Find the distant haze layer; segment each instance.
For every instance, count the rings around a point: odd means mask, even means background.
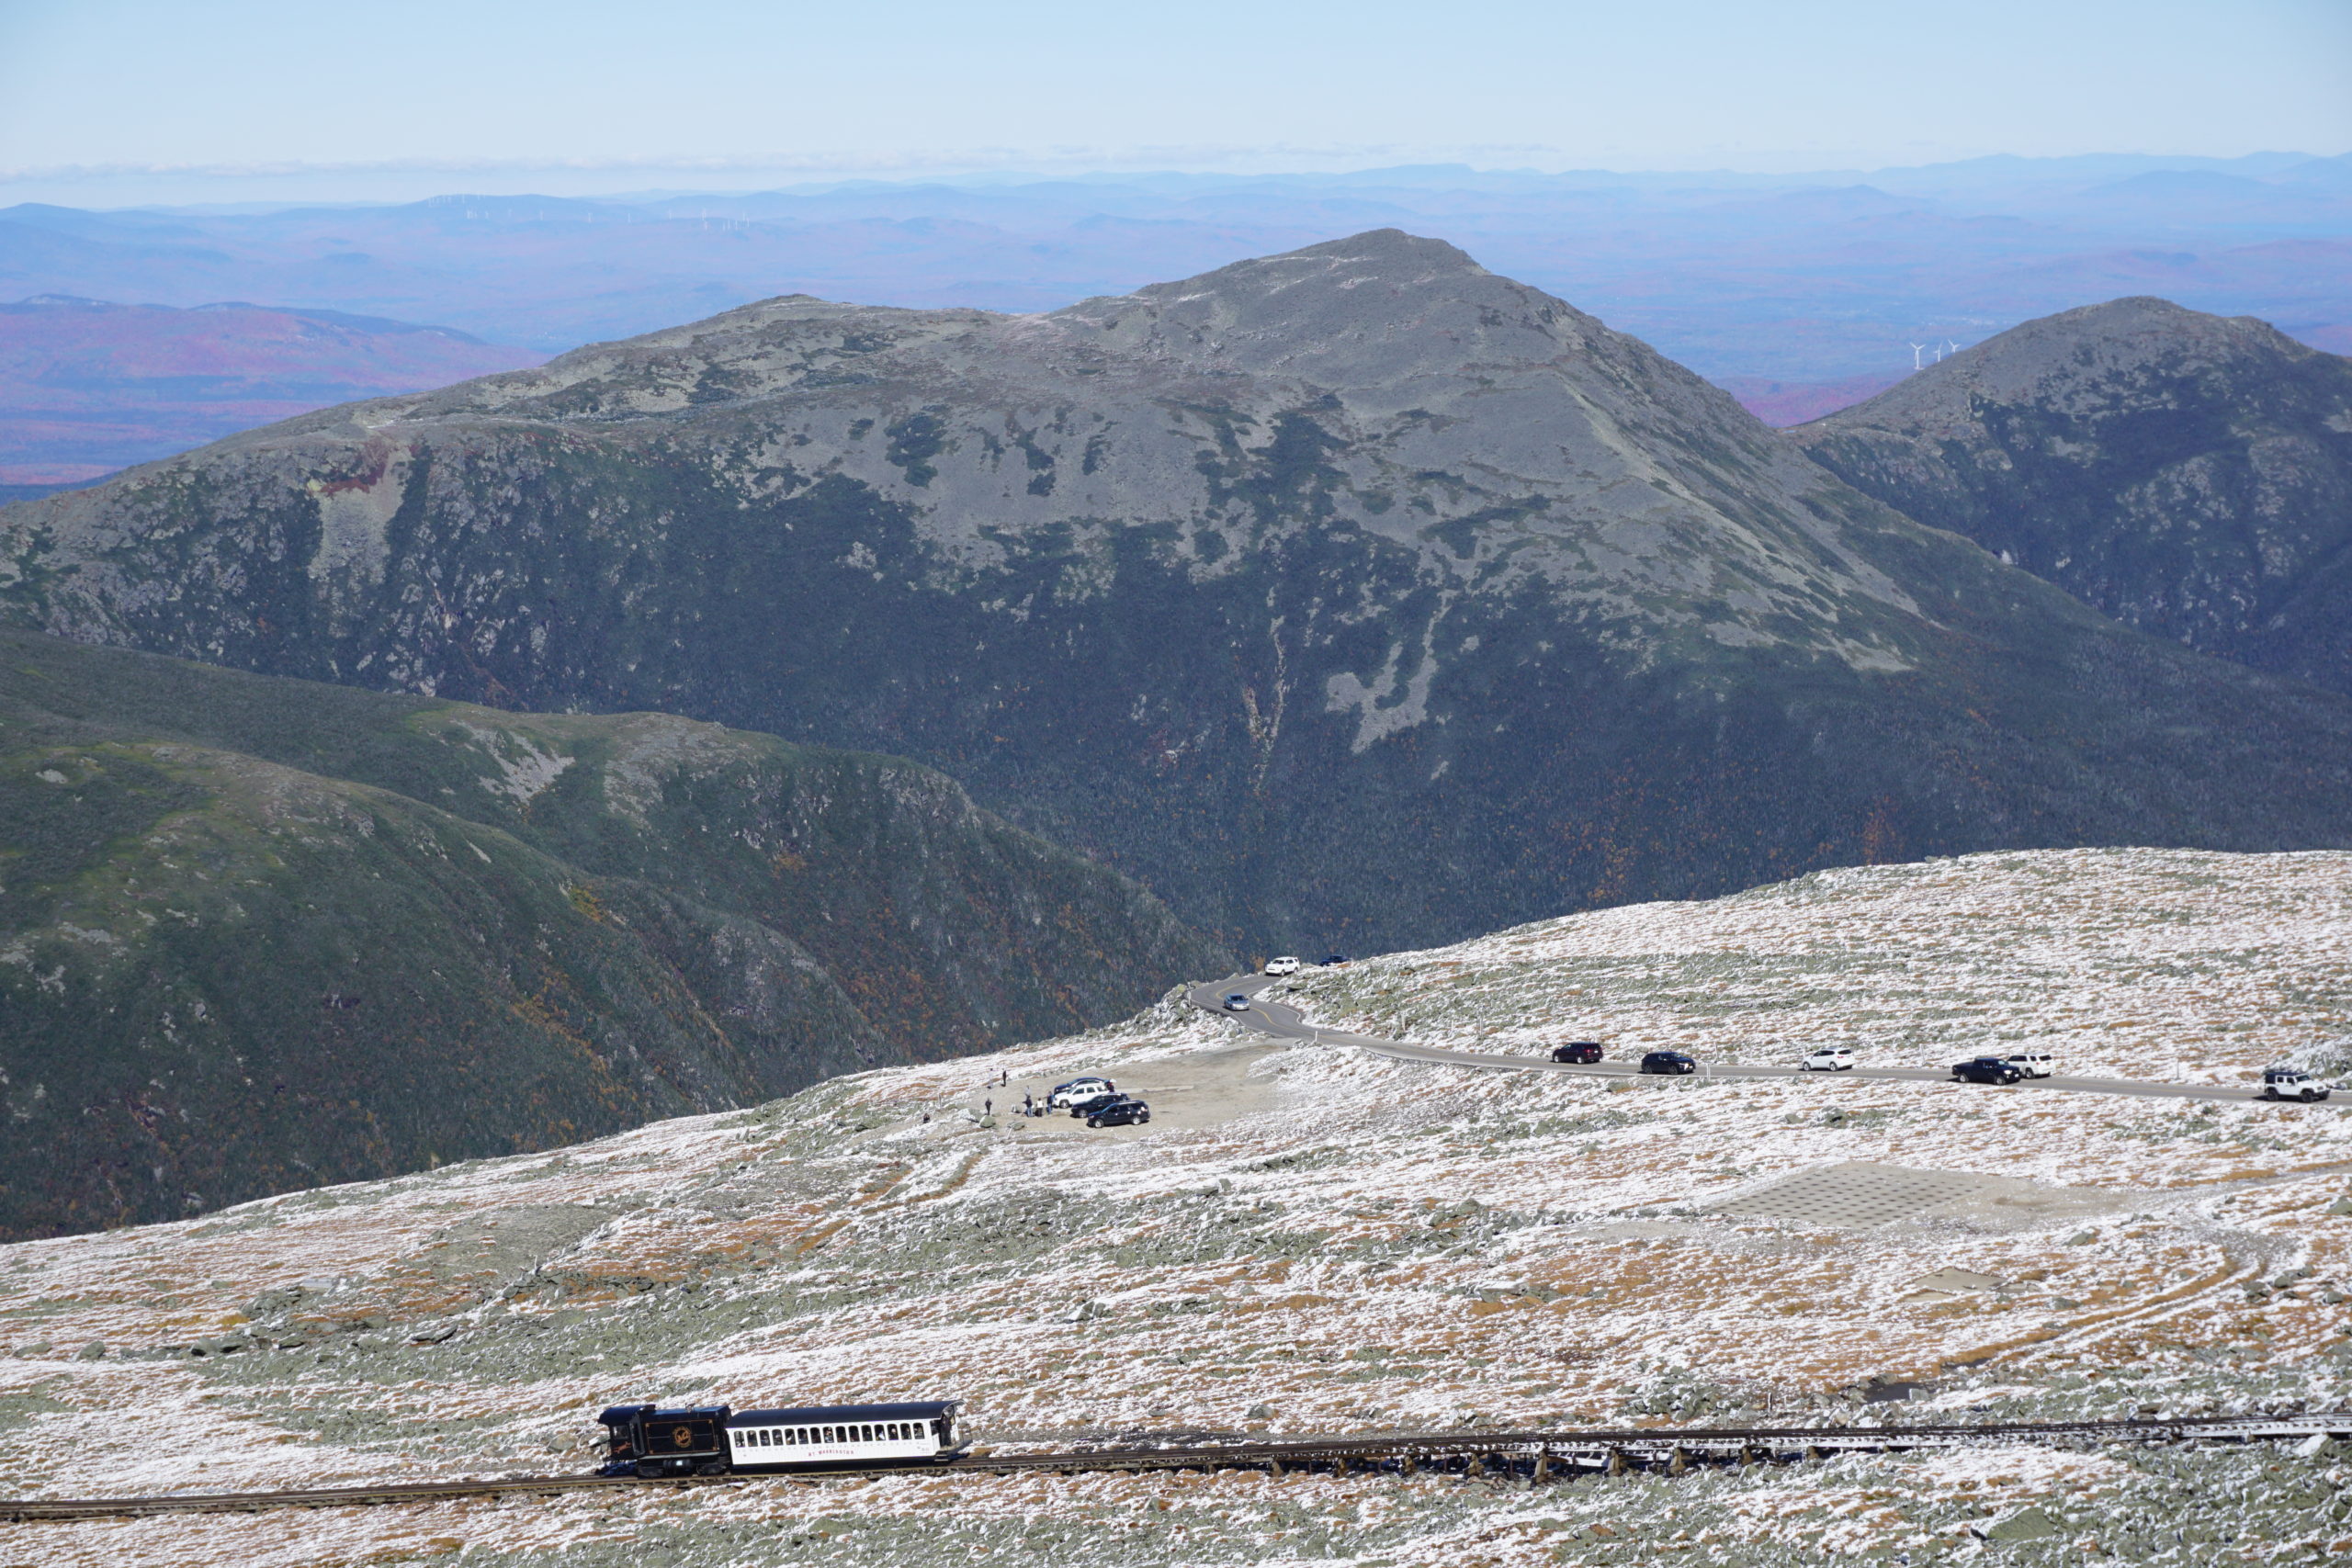
[[[2352,348],[2352,157],[2274,153],[2228,160],[2124,156],[2017,159],[1805,175],[1537,174],[1435,167],[1260,176],[1170,175],[923,185],[863,183],[773,192],[594,197],[450,196],[409,205],[233,211],[87,211],[28,204],[0,210],[0,299],[48,293],[192,307],[233,299],[433,323],[542,354],[645,332],[787,292],[859,303],[1038,310],[1386,224],[1468,245],[1495,266],[1575,300],[1738,393],[1773,423],[1815,417],[2020,321],[2121,296],[2153,294],[2217,315],[2256,314],[2316,347]]]
[[[536,365],[543,355],[447,329],[335,312],[221,304],[195,309],[122,305],[52,294],[0,308],[0,486],[66,485],[193,447],[229,434],[335,402],[435,387],[477,375]]]

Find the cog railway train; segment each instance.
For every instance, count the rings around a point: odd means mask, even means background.
[[[609,1450],[600,1474],[646,1477],[753,1472],[897,1462],[911,1465],[952,1460],[961,1454],[967,1441],[957,1427],[958,1401],[944,1401],[733,1411],[729,1405],[663,1409],[650,1404],[611,1406],[597,1418],[608,1429]]]

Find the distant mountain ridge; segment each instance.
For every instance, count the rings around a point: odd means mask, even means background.
[[[316,413],[86,491],[0,511],[0,600],[24,625],[252,669],[544,709],[655,709],[915,756],[962,779],[986,805],[1140,877],[1193,922],[1247,952],[1418,945],[1598,903],[1722,892],[1825,865],[1996,847],[2120,842],[2258,849],[2352,844],[2352,705],[2141,637],[1952,535],[1926,528],[1846,487],[1714,389],[1636,341],[1439,243],[1384,230],[1033,317],[842,306],[794,296],[453,389]]]
[[[281,680],[0,631],[0,1094],[13,1131],[0,1149],[0,1240],[173,1217],[286,1189],[392,1175],[444,1161],[547,1147],[663,1116],[751,1103],[874,1065],[943,1058],[1117,1019],[1187,976],[1221,972],[1232,960],[1126,880],[977,810],[952,780],[896,758],[811,749],[663,715],[528,715]]]
[[[2154,291],[2221,313],[2258,313],[2301,336],[2352,327],[2342,260],[2314,253],[2287,265],[2265,249],[2278,242],[2352,243],[2346,159],[2277,152],[2228,160],[2120,155],[2042,159],[1995,157],[1919,167],[1789,173],[1477,170],[1455,165],[1266,175],[1161,174],[808,183],[775,190],[643,192],[628,196],[456,194],[382,204],[288,205],[255,209],[84,210],[35,202],[0,208],[0,297],[49,290],[187,304],[232,297],[439,322],[552,354],[791,292],[909,306],[1037,310],[1385,224],[1440,236],[1637,334],[1706,375],[1822,383],[1908,368],[1907,341],[1979,339],[1989,331],[2088,299]],[[2218,176],[2209,193],[2132,189],[2133,178],[2169,172]]]
[[[0,305],[0,483],[45,484],[80,481],[323,405],[434,386],[537,363],[542,356],[449,329],[328,310],[276,308],[232,301],[192,306],[130,305],[52,293]]]
[[[2126,623],[2209,652],[2352,694],[2352,360],[2310,348],[2256,319],[2207,316],[2154,298],[2129,298],[2029,322],[1933,366],[1875,398],[1796,431],[1805,451],[1853,485],[1922,521],[1962,533]]]

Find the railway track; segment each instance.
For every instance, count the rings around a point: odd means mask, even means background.
[[[2352,1411],[2322,1414],[2223,1418],[1838,1427],[1676,1428],[1385,1435],[1272,1442],[1243,1440],[1078,1448],[1037,1453],[982,1453],[918,1467],[925,1474],[975,1474],[1253,1471],[1277,1477],[1295,1472],[1433,1473],[1532,1480],[1635,1471],[1678,1473],[1698,1466],[1797,1461],[1854,1452],[1892,1452],[2018,1441],[2093,1444],[2289,1440],[2352,1436]],[[649,1487],[690,1488],[901,1474],[911,1467],[896,1464],[651,1480],[575,1475],[458,1480],[254,1493],[186,1494],[116,1498],[0,1500],[0,1520],[21,1523],[194,1513],[237,1513],[295,1507],[335,1507]]]

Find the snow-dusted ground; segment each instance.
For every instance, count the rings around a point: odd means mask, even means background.
[[[1905,1083],[1623,1081],[1433,1067],[1316,1046],[1269,1050],[1172,999],[1125,1026],[991,1056],[857,1076],[759,1110],[663,1123],[582,1147],[268,1200],[177,1225],[19,1245],[0,1254],[0,1422],[10,1492],[60,1495],[584,1470],[598,1407],[619,1400],[961,1397],[985,1440],[1016,1444],[1117,1429],[1308,1432],[1642,1420],[1848,1420],[1865,1379],[1922,1380],[1938,1417],[2352,1405],[2352,1215],[2329,1213],[2352,1185],[2352,1105],[2202,1107]],[[2218,1561],[2225,1549],[2297,1562],[2342,1537],[2342,1461],[2272,1451],[2093,1455],[1994,1446],[1962,1454],[1510,1490],[1442,1479],[944,1477],[16,1529],[2,1559],[62,1563],[937,1562],[949,1553],[1058,1563],[1792,1562],[1836,1550],[1951,1559],[2029,1501],[2057,1533],[1994,1548],[2004,1561]],[[1534,1050],[1568,1037],[1762,1061],[1829,1038],[1921,1065],[2030,1041],[2061,1051],[2068,1071],[2221,1080],[2352,1033],[2352,854],[2021,853],[1828,874],[1713,902],[1608,910],[1304,978],[1289,997],[1319,1019],[1430,1043]],[[1794,1173],[1849,1161],[2001,1178],[1984,1201],[1857,1231],[1715,1213],[1710,1206]],[[1115,1133],[972,1115],[1087,1069],[1155,1085],[1156,1124]],[[1920,1288],[1955,1268],[1999,1283],[1981,1292]]]

